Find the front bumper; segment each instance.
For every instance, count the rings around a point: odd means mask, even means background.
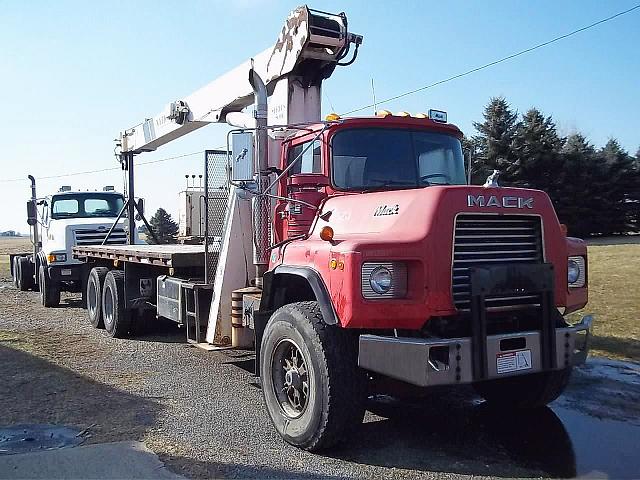
[[[47,269],[50,279],[56,282],[73,282],[83,280],[85,275],[86,269],[87,268],[85,264],[79,263],[81,264],[50,264]]]
[[[482,379],[474,378],[474,374],[472,338],[434,339],[390,337],[366,334],[359,337],[359,349],[358,364],[362,368],[421,387],[470,383]],[[528,331],[524,332],[486,336],[486,345],[486,379],[493,379],[542,371],[541,331]],[[555,329],[555,359],[551,369],[562,369],[585,362],[588,352],[591,334],[592,316],[584,316],[579,324],[568,327]]]

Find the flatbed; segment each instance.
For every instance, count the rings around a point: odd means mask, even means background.
[[[202,267],[205,261],[205,245],[165,244],[153,245],[143,244],[137,245],[96,245],[74,246],[73,251],[74,258],[82,260],[93,259],[104,259],[132,263],[147,264],[175,268]]]

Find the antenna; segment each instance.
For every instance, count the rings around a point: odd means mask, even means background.
[[[376,115],[377,109],[377,103],[375,91],[374,80],[375,79],[371,78],[371,85],[373,100],[374,111],[374,115]]]

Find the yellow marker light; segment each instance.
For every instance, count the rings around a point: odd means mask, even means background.
[[[380,110],[376,112],[376,116],[381,117],[393,116],[392,115],[392,113],[390,111],[386,110]]]
[[[337,267],[338,263],[336,259],[331,259],[329,265],[332,270],[335,270]]]
[[[338,266],[339,271],[340,270],[344,270],[344,263],[343,261],[339,261],[337,266]]]
[[[402,111],[395,114],[398,116],[401,117],[410,117],[410,115],[409,113],[405,111]]]
[[[415,115],[415,118],[418,118],[423,119],[428,118],[427,114],[423,113],[419,113]]]
[[[52,263],[56,261],[56,259],[55,255],[51,254],[50,254],[48,255],[47,256],[47,261],[48,263]]]
[[[338,114],[334,113],[330,113],[325,117],[326,121],[336,121],[341,119],[341,118]]]
[[[320,234],[320,238],[325,241],[331,242],[332,241],[334,236],[334,232],[332,228],[329,226],[325,226],[321,229]]]

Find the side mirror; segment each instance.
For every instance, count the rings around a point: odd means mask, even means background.
[[[28,225],[33,226],[37,224],[37,209],[36,205],[34,201],[28,201],[27,204],[27,221]]]
[[[145,202],[143,198],[139,198],[136,202],[137,213],[135,217],[136,222],[141,220],[145,210]]]
[[[245,182],[254,180],[254,147],[253,134],[249,132],[232,133],[232,154],[230,169],[231,167],[231,180],[235,182]]]

